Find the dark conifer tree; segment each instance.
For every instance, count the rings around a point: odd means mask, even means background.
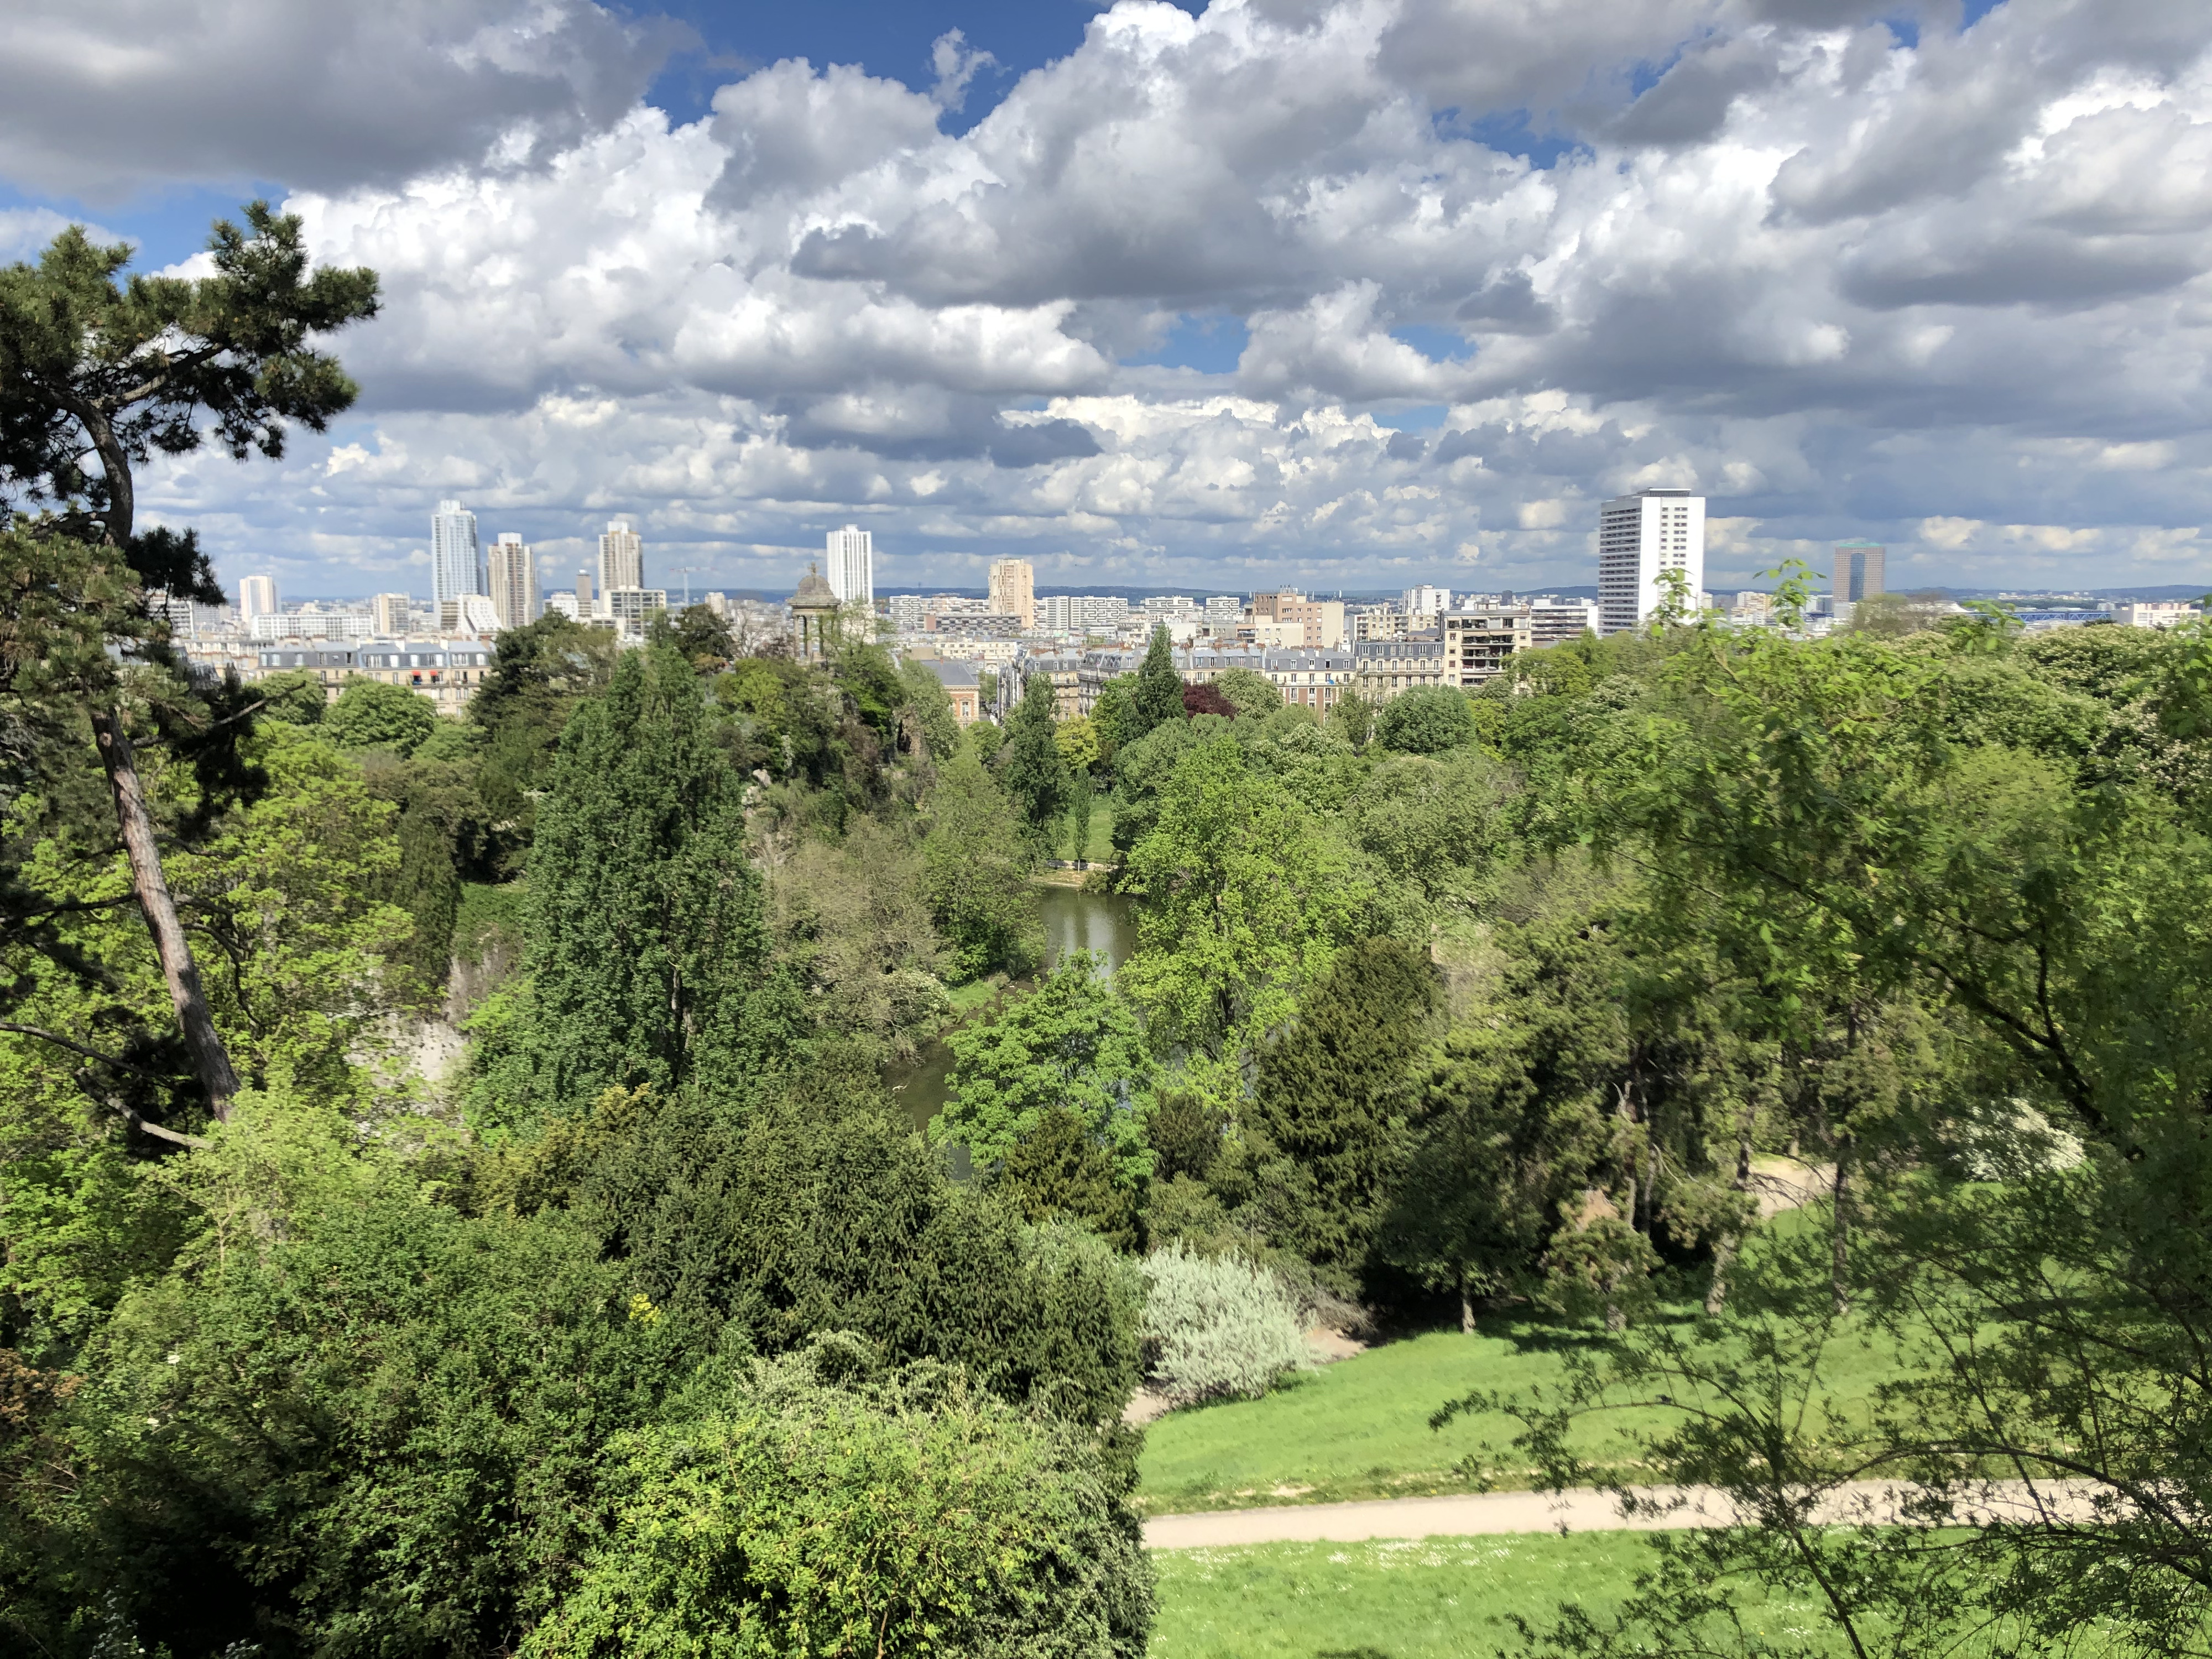
[[[1129,699],[1134,714],[1130,740],[1142,736],[1170,720],[1182,718],[1184,712],[1182,681],[1174,665],[1170,641],[1164,625],[1154,629]]]
[[[1437,999],[1433,969],[1422,957],[1395,940],[1370,938],[1350,945],[1302,1000],[1296,1023],[1261,1056],[1248,1124],[1260,1151],[1261,1200],[1270,1234],[1313,1262],[1333,1287],[1350,1295],[1358,1291],[1404,1137],[1418,1045]]]
[[[745,855],[738,791],[708,735],[702,690],[690,664],[672,644],[624,655],[605,694],[581,703],[564,731],[550,793],[541,805],[528,872],[530,1009],[518,1036],[538,1112],[582,1105],[611,1085],[731,1085],[743,1067],[746,1005],[767,957],[758,879]]]
[[[1068,787],[1067,766],[1057,746],[1054,688],[1048,676],[1033,673],[1010,721],[1000,766],[1000,781],[1030,826],[1048,846],[1052,830],[1066,802]]]

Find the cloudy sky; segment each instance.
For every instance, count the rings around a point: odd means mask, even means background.
[[[1711,496],[1710,586],[1852,536],[1889,543],[1893,586],[2212,582],[2212,4],[2171,0],[1221,0],[1198,10],[1144,0],[828,0],[643,9],[551,0],[11,0],[0,59],[0,258],[27,257],[71,217],[137,241],[148,269],[191,260],[211,217],[258,192],[303,216],[318,258],[380,271],[385,312],[337,342],[363,398],[327,438],[302,435],[282,465],[193,457],[141,486],[159,517],[199,525],[228,578],[265,568],[293,595],[427,587],[428,515],[445,495],[538,545],[558,587],[610,514],[641,518],[653,582],[777,588],[844,522],[876,532],[879,586],[979,581],[989,557],[1032,556],[1042,584],[1515,587],[1593,581],[1595,504],[1639,485],[1694,485]]]

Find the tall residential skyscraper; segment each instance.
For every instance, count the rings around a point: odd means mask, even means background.
[[[1604,503],[1598,530],[1600,632],[1609,635],[1635,629],[1659,607],[1665,596],[1657,579],[1662,570],[1680,570],[1686,577],[1692,605],[1703,584],[1705,498],[1682,489],[1649,489]]]
[[[575,592],[577,609],[575,613],[579,620],[589,620],[598,615],[598,600],[594,590],[592,574],[588,567],[579,567]]]
[[[1018,617],[1024,630],[1036,627],[1036,615],[1033,566],[1028,562],[1016,558],[993,562],[988,569],[989,604],[992,613]]]
[[[609,521],[605,533],[599,538],[599,588],[602,593],[615,588],[640,588],[644,586],[642,563],[642,542],[629,520],[619,519]]]
[[[434,604],[442,611],[447,602],[483,592],[483,566],[475,515],[463,507],[459,500],[441,500],[433,520],[431,558]]]
[[[1867,541],[1855,540],[1837,544],[1834,548],[1834,566],[1831,590],[1835,599],[1855,602],[1885,592],[1886,546]]]
[[[533,552],[516,533],[502,533],[490,550],[489,559],[489,596],[500,626],[503,629],[522,628],[537,620],[541,611],[537,568]]]
[[[827,534],[825,580],[841,604],[873,605],[872,534],[849,525]]]
[[[246,576],[240,582],[239,603],[240,619],[248,623],[257,616],[276,614],[279,609],[277,588],[273,576],[263,574]]]

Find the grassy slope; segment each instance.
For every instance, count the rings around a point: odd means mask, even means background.
[[[1486,1659],[1514,1639],[1508,1613],[1544,1625],[1561,1601],[1577,1600],[1595,1614],[1607,1611],[1650,1557],[1650,1541],[1637,1534],[1527,1534],[1458,1539],[1269,1545],[1245,1548],[1154,1553],[1159,1602],[1151,1659]],[[1811,1606],[1781,1603],[1747,1609],[1746,1625],[1802,1642],[1808,1654],[1830,1650]]]
[[[1222,1402],[1170,1414],[1150,1426],[1141,1463],[1140,1504],[1149,1513],[1449,1492],[1472,1488],[1459,1461],[1488,1447],[1510,1464],[1515,1422],[1503,1414],[1462,1418],[1440,1432],[1428,1427],[1430,1413],[1449,1401],[1478,1391],[1520,1392],[1556,1382],[1574,1346],[1593,1339],[1536,1320],[1486,1319],[1473,1337],[1451,1328],[1385,1344],[1354,1358],[1297,1377],[1261,1400]],[[1634,1449],[1621,1437],[1663,1426],[1662,1413],[1646,1410],[1587,1421],[1578,1449],[1594,1460],[1633,1466]],[[1884,1354],[1847,1338],[1829,1351],[1828,1388],[1845,1399],[1865,1396],[1886,1367]],[[1773,1231],[1788,1234],[1813,1223],[1803,1212],[1778,1218]],[[1496,1485],[1516,1485],[1509,1468],[1492,1474]]]

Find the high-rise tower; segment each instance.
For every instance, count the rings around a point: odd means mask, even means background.
[[[605,532],[599,539],[599,587],[602,595],[611,589],[635,589],[643,587],[642,540],[628,518],[609,521]]]
[[[489,596],[500,626],[503,629],[520,629],[537,620],[541,610],[536,562],[532,550],[516,533],[502,533],[489,552]]]
[[[1035,628],[1036,611],[1033,567],[1027,560],[1006,559],[993,562],[988,568],[989,609],[994,613],[1017,617],[1024,630]]]
[[[239,610],[241,621],[250,623],[254,617],[276,614],[279,609],[279,599],[275,578],[265,574],[243,577],[240,586]]]
[[[872,534],[850,525],[828,533],[826,547],[826,580],[842,605],[855,603],[873,605]]]
[[[1885,592],[1886,546],[1867,541],[1855,540],[1836,544],[1831,590],[1835,600],[1855,602]]]
[[[1686,580],[1689,604],[1695,605],[1703,584],[1705,498],[1682,489],[1649,489],[1606,502],[1601,511],[1598,556],[1600,631],[1607,635],[1634,630],[1661,606],[1667,597],[1659,580],[1662,571],[1680,571]]]
[[[442,614],[445,605],[465,596],[483,593],[483,566],[475,515],[463,507],[459,500],[441,500],[433,518],[431,557],[434,603]]]

